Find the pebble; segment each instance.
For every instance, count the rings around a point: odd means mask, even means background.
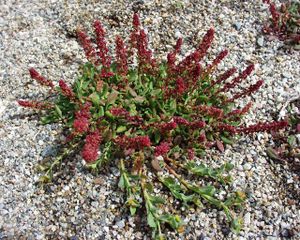
[[[257,40],[257,42],[258,46],[263,47],[264,45],[264,37],[259,37]]]
[[[238,31],[241,29],[242,25],[240,22],[235,22],[234,24],[234,28]]]

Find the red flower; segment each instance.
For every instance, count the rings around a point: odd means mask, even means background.
[[[189,121],[188,121],[185,119],[181,117],[175,116],[174,118],[173,116],[173,121],[179,125],[184,125],[188,126],[189,125]]]
[[[202,105],[198,105],[200,106],[196,106],[195,109],[196,110],[206,115],[216,118],[220,119],[223,118],[224,115],[223,110],[215,107]]]
[[[207,125],[206,124],[204,121],[193,121],[195,122],[191,122],[190,125],[192,129],[196,129],[203,128]]]
[[[162,156],[163,156],[169,152],[170,148],[169,144],[166,142],[164,142],[159,145],[155,147],[155,151],[154,154],[156,157],[161,155]]]
[[[135,31],[138,31],[139,29],[140,24],[139,15],[136,13],[134,13],[133,18],[133,26]]]
[[[85,144],[82,150],[81,154],[84,160],[89,163],[97,160],[99,153],[98,155],[99,146],[100,144],[102,139],[100,135],[98,130],[95,131],[86,136],[85,143]]]
[[[30,68],[29,71],[31,78],[35,80],[42,85],[47,86],[51,88],[55,87],[54,86],[54,84],[49,80],[39,74],[34,68]]]
[[[177,127],[177,123],[175,121],[171,121],[171,122],[161,124],[159,127],[161,132],[164,133],[165,133],[174,129]]]
[[[179,96],[183,94],[185,92],[186,88],[183,78],[178,78],[176,81],[176,85],[175,94],[178,94]]]
[[[225,84],[223,88],[219,90],[218,91],[217,93],[221,92],[225,92],[232,88],[234,88],[236,86],[249,76],[254,69],[254,64],[250,64],[246,69],[230,82]]]
[[[97,55],[99,56],[102,66],[107,67],[109,67],[111,62],[111,58],[108,55],[108,50],[105,39],[105,32],[99,20],[97,20],[94,22],[94,26],[96,37],[96,43],[98,48]]]
[[[214,85],[219,84],[223,82],[232,76],[237,70],[236,68],[232,68],[228,70],[219,76],[216,80],[212,82],[210,87],[209,88],[213,87]]]
[[[252,102],[249,102],[249,103],[245,105],[242,109],[236,109],[227,114],[227,117],[235,116],[240,115],[240,116],[246,114],[248,112],[252,105]]]
[[[83,48],[87,59],[92,62],[95,63],[96,59],[96,52],[94,48],[90,39],[85,32],[81,31],[78,31],[77,34],[79,41]]]
[[[20,106],[30,108],[43,110],[41,109],[47,109],[51,108],[51,105],[49,103],[34,101],[19,100],[17,101]]]
[[[59,80],[59,85],[61,89],[63,95],[69,98],[70,99],[74,99],[75,95],[73,91],[63,80]]]
[[[195,153],[194,149],[190,148],[192,149],[188,149],[187,151],[188,155],[188,159],[191,160],[193,160],[195,157]]]
[[[198,139],[199,142],[201,143],[206,142],[207,139],[205,133],[201,133]]]
[[[123,136],[119,136],[114,139],[114,142],[122,148],[129,149],[142,149],[145,147],[149,147],[151,146],[151,142],[149,136],[144,136],[128,137],[124,135]]]
[[[288,122],[286,121],[281,121],[277,122],[273,121],[275,122],[265,123],[259,123],[252,125],[248,127],[242,127],[238,129],[238,132],[241,133],[249,134],[250,133],[266,131],[277,131],[284,128],[288,126]]]
[[[121,76],[122,75],[126,76],[128,70],[128,66],[127,57],[128,57],[126,48],[123,41],[121,37],[117,36],[116,39],[116,59],[118,72]]]
[[[87,131],[88,131],[89,127],[89,120],[91,116],[90,110],[91,104],[92,103],[87,102],[83,107],[83,108],[78,111],[75,115],[75,119],[73,125],[74,128],[76,133],[83,133]]]
[[[240,93],[236,94],[230,99],[226,100],[225,103],[232,102],[237,99],[243,97],[248,96],[257,91],[258,91],[258,90],[262,85],[264,83],[263,80],[259,80],[259,81],[252,85],[247,89],[246,89]]]
[[[212,64],[210,64],[207,68],[206,72],[207,74],[214,70],[220,62],[228,55],[228,50],[226,49],[222,51],[218,54],[218,56],[213,60]]]
[[[129,116],[129,113],[126,109],[122,108],[115,108],[117,107],[110,109],[111,114],[118,117],[122,117],[122,116],[124,117]]]
[[[218,129],[221,131],[224,131],[228,132],[232,134],[236,134],[237,130],[234,126],[229,125],[229,124],[222,123],[218,125]]]

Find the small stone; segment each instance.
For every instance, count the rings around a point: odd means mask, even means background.
[[[251,169],[252,168],[251,164],[247,163],[243,165],[243,169],[247,171]]]
[[[235,22],[233,25],[236,30],[239,31],[241,28],[242,24],[239,22]]]
[[[125,226],[125,221],[123,220],[119,221],[115,224],[120,228],[124,228]]]
[[[264,38],[263,37],[259,37],[257,40],[257,42],[258,46],[263,47],[264,43]]]
[[[244,217],[244,222],[245,226],[249,225],[251,221],[251,217],[250,213],[246,213]]]
[[[175,38],[177,39],[182,37],[182,36],[181,32],[177,30],[175,33]]]

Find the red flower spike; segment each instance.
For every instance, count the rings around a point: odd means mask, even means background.
[[[96,161],[98,158],[98,156],[99,146],[102,140],[98,130],[95,131],[86,136],[85,143],[85,144],[82,150],[81,154],[84,160],[89,163],[92,162]]]
[[[276,8],[276,5],[274,3],[270,3],[269,5],[269,9],[271,13],[272,17],[272,20],[275,28],[279,27],[278,26],[279,19],[280,15],[278,12]]]
[[[138,31],[140,26],[140,24],[139,15],[136,13],[134,13],[133,18],[133,26],[135,31]]]
[[[200,127],[200,129],[205,127],[206,125],[207,124],[203,121],[193,121],[195,122],[191,122],[190,125],[192,129],[199,129]]]
[[[83,107],[82,109],[78,111],[75,115],[75,119],[73,123],[73,126],[76,133],[83,133],[88,131],[89,127],[89,120],[91,116],[90,110],[91,104],[92,103],[87,102]]]
[[[249,102],[249,103],[245,105],[242,109],[236,109],[229,113],[228,113],[226,117],[228,117],[240,115],[240,116],[246,114],[248,112],[252,105],[252,102]]]
[[[99,56],[102,66],[109,68],[107,67],[109,67],[111,63],[111,59],[108,55],[108,51],[109,53],[106,43],[105,36],[105,32],[100,21],[98,20],[97,19],[94,23],[94,27],[96,36],[96,43],[98,48],[97,55]]]
[[[122,148],[131,149],[135,149],[139,150],[144,148],[145,147],[149,147],[151,146],[151,142],[149,136],[128,137],[124,135],[123,136],[119,136],[114,139],[115,143],[121,147]]]
[[[258,90],[262,85],[264,83],[263,80],[259,80],[258,82],[253,85],[252,85],[247,89],[246,89],[240,93],[236,94],[230,99],[226,100],[225,103],[233,102],[235,100],[239,98],[240,98],[244,97],[249,96],[253,93],[257,91],[258,91]]]
[[[219,64],[228,54],[228,50],[226,49],[224,50],[218,54],[218,56],[213,60],[212,64],[208,66],[206,70],[206,74],[208,74],[212,72]]]
[[[191,160],[193,160],[195,157],[195,153],[194,149],[190,148],[192,149],[188,149],[187,151],[188,155],[188,159]]]
[[[86,57],[90,62],[95,63],[96,61],[96,50],[94,48],[90,39],[85,32],[79,30],[78,32],[77,30],[77,36],[82,47],[83,47]]]
[[[176,43],[175,47],[174,48],[174,52],[178,54],[181,50],[182,45],[183,43],[183,39],[181,38],[179,38]]]
[[[50,87],[50,88],[54,88],[54,84],[52,82],[41,75],[33,68],[30,68],[29,71],[31,78],[37,81],[39,84]]]
[[[74,99],[75,97],[75,95],[73,91],[63,80],[59,80],[59,85],[61,89],[63,95],[69,98],[70,99]]]
[[[213,87],[214,85],[219,84],[225,81],[233,75],[237,70],[237,68],[232,68],[228,70],[219,76],[216,80],[212,82],[211,86],[209,88]]]
[[[19,100],[17,101],[20,106],[28,108],[38,109],[40,110],[47,109],[51,108],[51,105],[49,103],[34,101]]]
[[[178,65],[178,74],[180,74],[187,70],[189,70],[192,66],[193,63],[197,63],[206,55],[207,51],[211,44],[213,40],[214,36],[214,29],[212,28],[210,29],[209,29],[203,38],[203,39],[201,43],[196,50],[183,59]]]
[[[127,58],[128,56],[126,48],[122,39],[120,36],[117,36],[116,39],[116,55],[117,69],[119,74],[125,76],[127,75],[128,69],[128,65]]]
[[[202,41],[200,45],[199,45],[197,50],[199,51],[199,55],[197,61],[198,62],[206,55],[207,51],[211,45],[212,42],[214,38],[214,29],[212,28],[210,28],[204,36]]]
[[[165,133],[174,129],[177,127],[177,123],[173,121],[172,122],[164,123],[159,126],[161,132],[164,133]]]
[[[242,127],[237,130],[239,133],[243,133],[247,134],[257,132],[261,132],[266,131],[268,132],[273,131],[277,131],[281,129],[285,128],[288,126],[288,122],[286,121],[281,121],[277,122],[273,121],[275,122],[265,123],[259,123],[252,125],[248,127]]]
[[[217,93],[221,92],[225,92],[229,90],[230,89],[234,88],[236,86],[244,80],[251,74],[255,67],[254,64],[251,64],[240,74],[229,83],[226,83],[224,87],[217,92]]]
[[[169,152],[170,148],[169,144],[166,142],[164,142],[159,145],[155,147],[154,154],[156,157],[161,155],[162,156],[166,155]]]
[[[176,116],[172,118],[174,119],[173,120],[176,124],[181,125],[189,126],[188,125],[190,124],[189,121],[188,121],[185,119],[181,117]]]
[[[147,35],[144,30],[140,30],[138,37],[137,46],[138,53],[139,67],[142,68],[146,66],[144,65],[151,64],[152,64],[152,59],[151,61],[152,55],[152,54],[151,50],[148,50],[148,42]]]
[[[123,108],[112,108],[110,111],[112,115],[119,117],[125,117],[129,116],[129,112]]]
[[[204,133],[200,134],[200,135],[198,139],[198,142],[202,143],[207,141],[207,139],[205,133]]]
[[[224,115],[223,110],[215,107],[202,105],[198,105],[200,106],[196,106],[194,109],[202,113],[215,118],[219,118],[217,119],[223,118]]]
[[[231,133],[231,134],[235,134],[237,133],[237,129],[233,126],[223,123],[219,124],[217,128],[221,131],[225,131]]]
[[[180,96],[185,92],[186,88],[183,78],[178,78],[176,81],[176,85],[175,94],[179,95]]]

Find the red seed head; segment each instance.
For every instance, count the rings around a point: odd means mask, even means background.
[[[134,13],[133,18],[133,26],[136,32],[137,30],[138,32],[140,24],[139,15],[136,13]]]

